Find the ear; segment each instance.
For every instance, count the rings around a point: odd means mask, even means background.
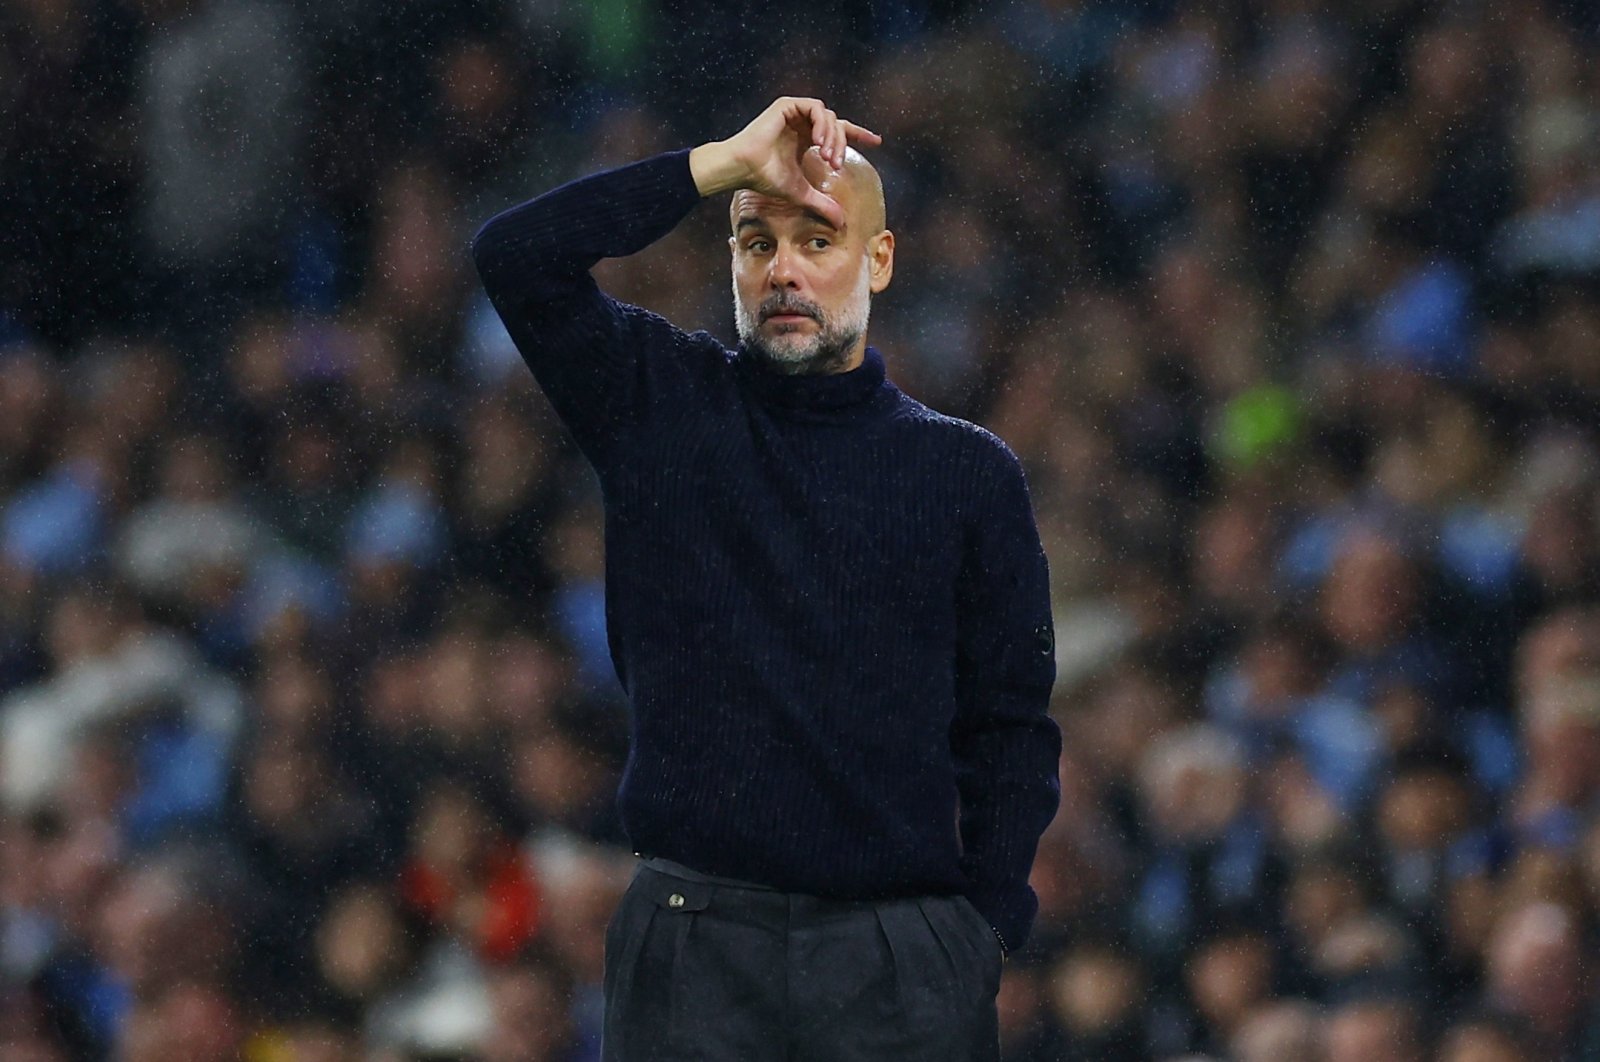
[[[869,260],[870,279],[869,284],[872,293],[879,293],[888,287],[893,275],[895,239],[892,232],[886,229],[868,239],[867,249]]]
[[[737,242],[734,236],[730,235],[728,239],[728,244],[730,251],[730,255],[736,257],[737,253]]]

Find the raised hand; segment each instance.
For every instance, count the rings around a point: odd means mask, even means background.
[[[696,184],[703,196],[744,188],[797,203],[824,216],[837,226],[844,220],[841,207],[826,191],[830,179],[844,164],[846,147],[852,143],[873,145],[881,143],[881,137],[866,128],[843,119],[816,98],[783,97],[776,100],[741,131],[726,140],[710,142],[692,150],[689,161]]]

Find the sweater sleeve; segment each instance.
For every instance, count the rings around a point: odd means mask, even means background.
[[[673,349],[683,335],[659,316],[613,299],[603,293],[588,272],[600,259],[635,254],[674,228],[700,200],[685,148],[573,181],[488,219],[473,237],[470,251],[486,292],[533,375],[591,463],[602,470],[640,418],[641,378],[651,367],[641,361]]]
[[[1060,731],[1046,710],[1056,674],[1047,560],[1040,541],[1022,466],[1010,449],[999,442],[1003,460],[993,463],[987,494],[969,538],[958,582],[957,712],[951,736],[961,803],[962,865],[969,881],[968,898],[990,921],[1008,952],[1024,944],[1037,911],[1037,899],[1028,881],[1039,838],[1056,813],[1059,801]]]

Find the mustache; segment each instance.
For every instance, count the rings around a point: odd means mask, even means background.
[[[759,309],[759,318],[762,322],[778,314],[796,314],[806,316],[820,323],[823,316],[821,308],[814,303],[802,298],[778,294],[769,297],[763,301]]]

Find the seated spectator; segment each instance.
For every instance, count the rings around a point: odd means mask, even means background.
[[[403,987],[416,971],[421,953],[422,936],[417,927],[406,922],[397,900],[383,884],[370,880],[356,880],[346,884],[331,896],[314,934],[313,967],[319,1005],[337,1020],[347,1019],[364,1023],[367,1037],[377,1036],[392,1022]]]
[[[573,989],[571,976],[555,953],[535,948],[524,951],[518,958],[489,972],[492,1024],[476,1055],[483,1062],[574,1062],[595,1057],[593,1051],[598,1045],[580,1046],[568,1006]]]
[[[123,594],[84,584],[58,598],[51,611],[48,645],[55,671],[51,680],[11,693],[0,706],[0,797],[13,808],[33,807],[47,801],[62,780],[62,770],[91,727],[134,715],[157,702],[173,706],[183,732],[196,743],[194,754],[214,761],[226,756],[239,728],[241,708],[238,692],[230,680],[203,667],[189,641],[146,620]]]
[[[1550,1051],[1522,1021],[1499,1014],[1487,1012],[1456,1021],[1442,1036],[1437,1057],[1440,1062],[1532,1062],[1536,1059],[1552,1057]]]
[[[1570,911],[1550,903],[1536,903],[1506,912],[1496,927],[1488,949],[1485,994],[1490,1003],[1523,1020],[1557,1049],[1558,1057],[1578,1057],[1577,1052],[1592,1031],[1584,1027],[1593,1020],[1591,997],[1593,979],[1584,963],[1585,948],[1580,924]]]
[[[1053,1015],[1067,1036],[1069,1057],[1119,1062],[1147,1058],[1142,1016],[1146,985],[1145,974],[1137,962],[1120,950],[1092,943],[1069,949],[1051,972],[1050,992]]]
[[[1323,1015],[1317,1007],[1303,1001],[1285,1000],[1260,1003],[1244,1016],[1231,1041],[1231,1052],[1238,1062],[1278,1062],[1289,1059],[1320,1062],[1323,1034]]]
[[[593,841],[625,847],[625,840],[612,803],[623,760],[616,747],[615,724],[603,706],[570,704],[554,711],[548,724],[513,734],[510,747],[511,788],[532,833],[562,829]]]
[[[1271,997],[1275,988],[1273,944],[1262,931],[1218,932],[1197,948],[1183,970],[1190,1003],[1200,1020],[1201,1032],[1196,1045],[1203,1051],[1222,1053],[1235,1038],[1253,1009]]]
[[[1424,1056],[1419,1016],[1412,1004],[1397,998],[1379,998],[1346,1004],[1329,1015],[1324,1032],[1323,1051],[1326,1062],[1421,1062]]]
[[[1263,823],[1248,802],[1243,754],[1238,744],[1214,727],[1198,725],[1169,733],[1151,743],[1140,767],[1141,794],[1150,829],[1150,861],[1140,880],[1135,917],[1141,940],[1153,955],[1171,955],[1186,947],[1199,928],[1225,916],[1248,916],[1263,900],[1270,879],[1269,852]]]
[[[442,780],[425,789],[413,823],[410,846],[401,870],[400,895],[407,912],[428,926],[457,938],[487,961],[502,962],[512,957],[537,934],[542,920],[541,885],[511,837],[496,825],[489,809],[460,783]]]

